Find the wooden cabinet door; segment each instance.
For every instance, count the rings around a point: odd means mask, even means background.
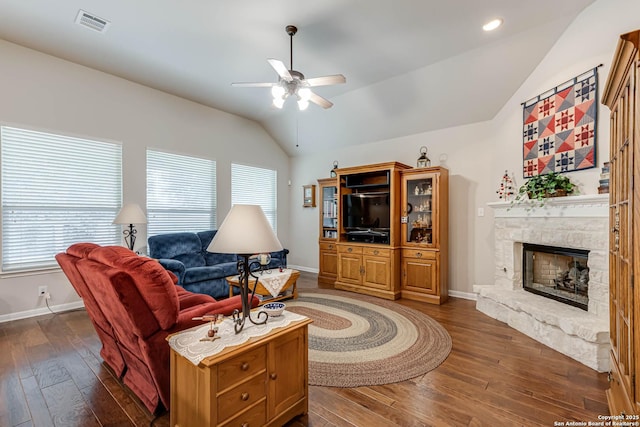
[[[390,281],[391,261],[389,257],[371,257],[365,256],[363,259],[364,274],[363,275],[363,285],[374,288],[383,289],[390,289]]]
[[[638,246],[640,242],[640,197],[634,187],[634,182],[640,182],[639,166],[640,154],[639,142],[640,138],[640,97],[638,93],[640,30],[621,36],[602,101],[611,109],[610,126],[610,200],[609,275],[611,363],[611,384],[607,394],[610,411],[613,415],[626,414],[636,414],[640,408],[640,378],[636,373],[640,363],[637,359],[640,352],[637,333],[640,297],[638,272],[633,271],[640,269]]]
[[[268,388],[269,392],[268,405],[268,416],[270,420],[278,416],[306,397],[307,383],[307,345],[304,328],[298,328],[295,332],[284,335],[269,343],[268,352],[269,369],[268,374]]]
[[[430,167],[402,171],[402,222],[401,291],[402,298],[439,304],[447,301],[448,291],[447,287],[448,253],[448,206],[449,178],[448,169],[441,167]]]
[[[325,276],[331,276],[336,277],[338,272],[338,258],[337,254],[335,250],[321,250],[320,255],[320,275]]]
[[[403,219],[402,230],[402,246],[431,247],[439,247],[439,214],[438,210],[439,190],[439,173],[434,169],[430,172],[403,171],[402,180],[402,201],[401,210]]]
[[[362,284],[362,275],[363,271],[362,260],[362,255],[343,253],[338,253],[338,280],[346,283],[358,285]]]
[[[437,269],[436,260],[427,259],[405,258],[403,261],[403,276],[402,281],[403,289],[430,294],[437,294]]]
[[[633,87],[632,72],[626,82],[611,118],[612,140],[611,154],[610,199],[610,310],[611,322],[610,333],[613,356],[624,388],[630,390],[632,386],[633,363],[634,359],[633,344],[634,332],[632,326],[633,295],[631,286],[632,260],[633,249],[631,243],[632,191],[629,183],[633,173],[633,152],[630,143],[632,135],[632,120],[630,120],[630,101],[633,95]]]

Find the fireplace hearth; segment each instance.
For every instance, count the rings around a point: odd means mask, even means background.
[[[586,311],[588,310],[588,292],[589,276],[588,257],[589,251],[587,250],[523,243],[523,286],[524,290],[580,308]]]

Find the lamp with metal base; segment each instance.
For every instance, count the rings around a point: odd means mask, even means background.
[[[134,224],[147,224],[147,218],[138,204],[131,203],[123,206],[114,220],[112,224],[120,224],[127,225],[128,229],[123,229],[124,238],[128,248],[133,251],[135,244],[137,231],[134,226]]]
[[[255,284],[250,294],[249,289],[249,277],[257,278],[254,273],[264,267],[259,260],[250,260],[253,255],[279,251],[283,249],[260,206],[254,205],[234,205],[229,213],[222,223],[207,249],[208,252],[236,254],[240,257],[237,265],[239,276],[240,293],[242,302],[242,312],[236,310],[233,315],[234,329],[237,334],[242,330],[247,319],[254,324],[261,324],[266,323],[268,316],[266,312],[258,312],[256,320],[251,317],[251,302],[255,294]]]

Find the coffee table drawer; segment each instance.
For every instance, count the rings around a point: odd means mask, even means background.
[[[243,411],[250,407],[262,399],[263,401],[266,397],[266,383],[263,381],[256,381],[255,379],[242,383],[218,396],[217,399],[218,421],[221,421],[233,416],[238,413]]]
[[[266,371],[266,348],[262,346],[250,351],[242,354],[222,363],[218,367],[218,384],[219,390],[224,390],[238,383],[243,381],[261,371]]]
[[[221,425],[221,427],[258,427],[266,425],[266,399],[254,406],[247,411],[237,416]]]

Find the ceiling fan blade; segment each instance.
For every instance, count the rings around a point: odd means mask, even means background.
[[[283,79],[288,82],[291,82],[293,79],[289,71],[286,67],[282,61],[275,59],[268,59],[269,63],[279,76]]]
[[[309,101],[314,103],[326,109],[333,107],[333,103],[322,97],[318,95],[313,92],[312,91],[310,96]]]
[[[310,87],[332,85],[346,83],[346,78],[341,74],[337,74],[335,75],[331,75],[313,78],[305,79],[305,80],[309,85]]]
[[[237,87],[271,87],[275,85],[277,83],[263,82],[234,82],[236,83],[231,83],[232,86]]]

